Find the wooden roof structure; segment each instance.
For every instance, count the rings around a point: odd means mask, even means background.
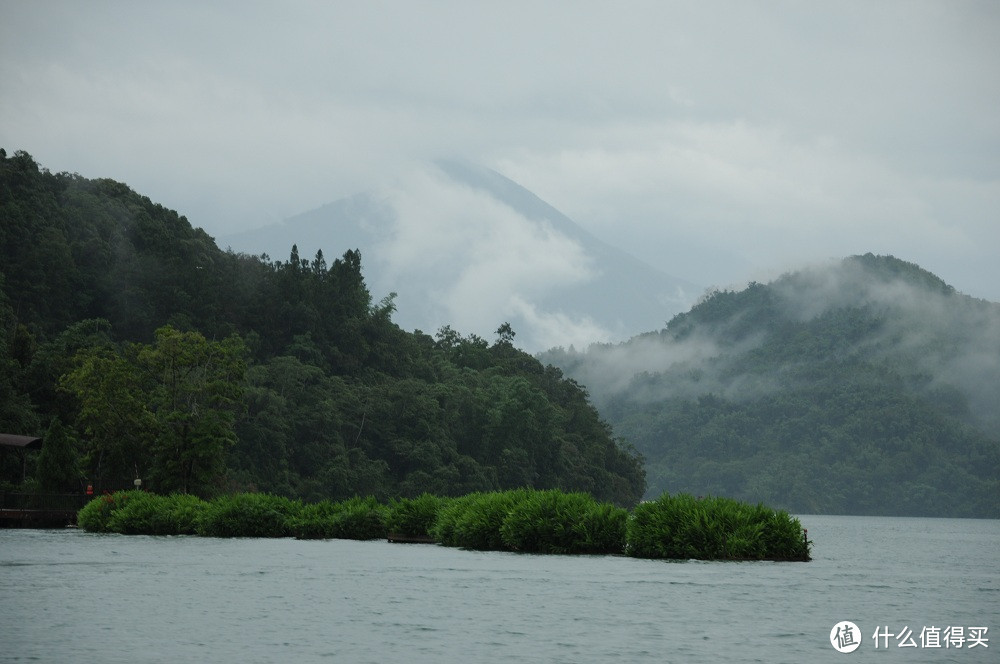
[[[42,438],[4,433],[0,433],[0,447],[7,448],[40,450],[42,446]]]

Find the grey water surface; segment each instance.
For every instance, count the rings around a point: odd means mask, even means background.
[[[566,557],[473,552],[435,546],[371,542],[100,535],[74,530],[0,530],[0,662],[89,662],[336,663],[613,662],[969,662],[1000,661],[1000,520],[801,516],[814,544],[812,563],[653,561],[614,556]],[[983,646],[921,647],[920,632],[947,627],[987,627]],[[859,625],[863,642],[855,652],[841,655],[830,644],[830,630],[844,619]],[[908,640],[894,636],[909,628],[916,647],[899,647]],[[895,635],[874,643],[874,630]]]

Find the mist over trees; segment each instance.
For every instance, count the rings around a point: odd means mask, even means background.
[[[938,277],[898,258],[869,254],[785,275],[769,284],[752,283],[745,290],[712,292],[688,312],[674,317],[664,329],[617,345],[596,345],[583,352],[556,349],[540,356],[586,386],[603,416],[646,457],[650,497],[665,491],[721,495],[776,505],[794,512],[1000,517],[1000,305],[959,294]]]
[[[240,250],[285,255],[294,240],[302,253],[312,255],[317,248],[344,245],[362,250],[369,287],[378,292],[399,292],[398,309],[393,319],[405,328],[437,329],[443,320],[464,331],[490,336],[499,319],[509,321],[517,332],[518,346],[534,353],[555,345],[584,344],[610,339],[619,339],[651,329],[668,316],[688,308],[699,287],[662,272],[599,240],[566,216],[517,183],[492,170],[467,162],[441,160],[412,169],[388,186],[347,197],[281,222],[221,237],[218,244]]]
[[[351,249],[329,263],[322,252],[302,258],[294,245],[287,260],[220,251],[211,237],[181,216],[116,182],[42,170],[26,152],[0,153],[0,431],[47,436],[33,485],[63,486],[91,482],[99,488],[120,489],[138,477],[153,491],[188,491],[202,495],[241,490],[266,491],[305,499],[463,494],[525,486],[590,492],[599,499],[633,505],[646,485],[640,457],[601,420],[579,385],[513,346],[515,331],[501,321],[494,343],[444,327],[434,335],[403,331],[393,321],[394,293],[374,302],[363,279],[361,254]],[[21,465],[4,454],[1,480],[9,484],[20,480]]]
[[[445,327],[432,334],[402,331],[393,321],[395,294],[374,300],[365,283],[360,252],[302,257],[294,246],[285,260],[220,251],[211,237],[174,212],[116,182],[42,170],[28,154],[0,152],[0,431],[42,436],[46,444],[25,467],[14,454],[0,455],[0,482],[18,485],[26,467],[30,487],[57,491],[92,484],[112,490],[129,486],[139,476],[147,489],[213,494],[250,489],[312,500],[372,496],[458,495],[516,487],[559,488],[625,504],[666,491],[761,501],[795,512],[1000,517],[1000,305],[959,294],[933,274],[893,257],[864,255],[786,275],[770,283],[711,293],[660,331],[581,351],[557,349],[534,358],[515,348],[516,330],[500,321],[493,341]]]

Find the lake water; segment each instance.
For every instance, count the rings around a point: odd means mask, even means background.
[[[815,662],[819,661],[1000,662],[1000,521],[826,516],[802,516],[814,546],[810,563],[664,562],[609,556],[564,557],[472,552],[436,546],[363,542],[98,535],[75,530],[0,530],[0,662],[85,662],[339,663],[610,662]],[[919,633],[924,628],[986,627],[987,647],[921,648]],[[843,619],[856,623],[864,634],[861,646],[851,654],[839,654],[830,643],[830,630]],[[917,647],[899,647],[902,628],[909,627]],[[893,635],[875,644],[871,634],[880,626]]]

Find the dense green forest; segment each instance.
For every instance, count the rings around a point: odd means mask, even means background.
[[[310,501],[368,495],[384,499],[430,492],[446,496],[523,487],[584,491],[622,505],[634,504],[645,491],[644,468],[636,452],[612,434],[579,385],[514,346],[514,330],[502,323],[493,342],[444,327],[434,335],[401,330],[393,321],[393,293],[375,302],[364,283],[361,255],[352,249],[328,264],[322,253],[303,259],[293,246],[287,261],[220,251],[212,238],[177,214],[117,182],[43,170],[26,152],[0,152],[0,432],[43,436],[43,449],[25,465],[15,452],[0,456],[5,486],[26,483],[39,490],[77,490],[87,482],[107,491],[129,486],[136,477],[157,492],[189,492],[205,496],[241,491],[262,491]]]
[[[868,255],[785,275],[768,284],[752,283],[745,290],[712,292],[689,311],[673,318],[664,329],[617,345],[597,345],[583,352],[556,349],[541,356],[587,386],[601,414],[646,457],[650,497],[666,490],[767,502],[796,513],[827,513],[981,517],[1000,517],[1000,305],[959,294],[935,275],[894,257]]]

